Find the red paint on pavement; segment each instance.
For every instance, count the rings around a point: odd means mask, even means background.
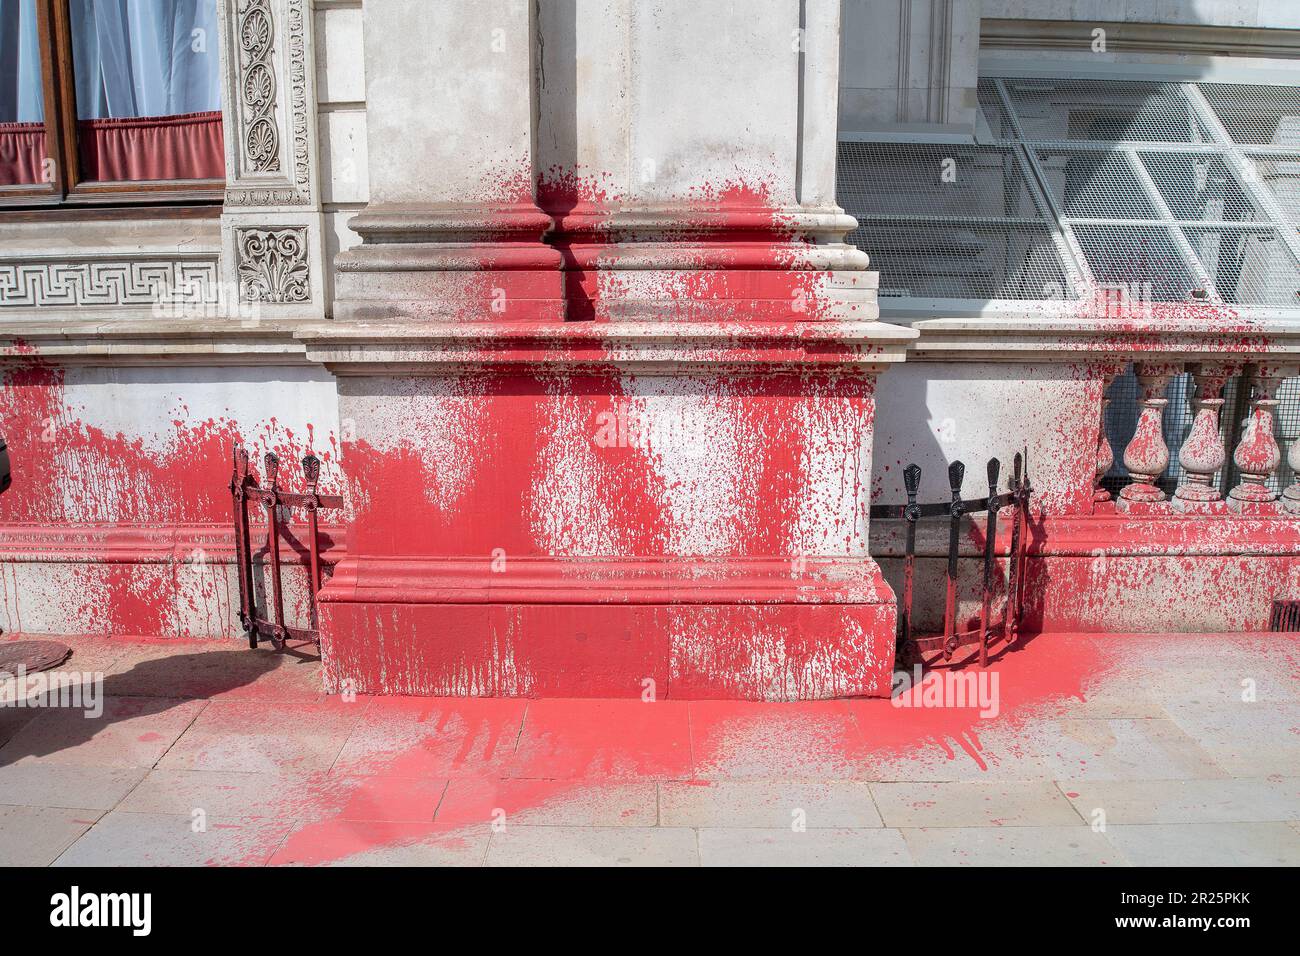
[[[612,816],[640,823],[644,808],[634,786],[668,778],[703,785],[726,779],[872,779],[912,760],[968,761],[980,770],[1022,757],[1015,744],[988,747],[985,736],[1014,740],[1027,723],[1054,716],[1087,696],[1111,665],[1087,635],[1053,634],[996,656],[987,673],[996,675],[996,717],[981,716],[982,704],[937,706],[933,681],[942,680],[942,671],[930,671],[925,682],[895,700],[818,701],[770,704],[729,701],[696,702],[548,699],[527,703],[499,700],[373,698],[357,705],[368,709],[352,740],[368,725],[375,733],[370,740],[362,732],[364,760],[349,759],[349,745],[339,761],[344,774],[317,775],[294,800],[294,812],[304,821],[275,852],[274,862],[334,863],[378,849],[421,847],[431,852],[474,853],[495,824],[598,825]],[[429,800],[407,799],[413,780],[441,788],[436,813],[417,821],[404,818],[426,810]],[[258,863],[277,848],[259,845],[245,862]],[[359,779],[366,781],[363,798],[356,796]],[[373,746],[387,738],[394,746]]]

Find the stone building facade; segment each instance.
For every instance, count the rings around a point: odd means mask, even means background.
[[[1025,453],[1035,492],[1026,570],[1026,625],[1035,630],[1263,630],[1276,600],[1300,598],[1300,395],[1300,200],[1300,15],[1285,2],[1089,3],[995,0],[193,0],[195,25],[178,33],[218,85],[212,109],[91,117],[80,79],[88,30],[76,0],[10,0],[4,29],[41,45],[32,117],[0,114],[0,147],[46,137],[28,169],[0,183],[0,426],[14,458],[15,486],[0,499],[1,624],[7,632],[237,638],[239,604],[229,488],[232,447],[279,455],[287,488],[308,451],[323,459],[320,489],[344,495],[345,509],[325,526],[327,576],[313,617],[296,560],[288,582],[291,619],[319,628],[328,680],[364,691],[423,694],[808,698],[887,693],[894,656],[901,533],[897,522],[869,520],[870,505],[901,500],[903,466],[920,464],[922,500],[947,497],[947,464],[962,459],[976,495],[986,459]],[[220,128],[222,177],[106,181],[87,174],[140,125],[177,127],[172,113]],[[916,624],[935,628],[946,537],[921,533]],[[963,549],[975,556],[985,534],[978,518],[964,530]]]

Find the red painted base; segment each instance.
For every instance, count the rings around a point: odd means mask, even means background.
[[[553,565],[524,570],[515,582],[470,575],[454,562],[425,565],[424,585],[390,587],[389,595],[407,600],[382,600],[376,567],[390,562],[348,559],[321,595],[322,648],[327,684],[334,691],[425,696],[645,697],[683,699],[799,700],[889,695],[896,615],[892,594],[872,561],[856,563],[851,572],[829,582],[824,568],[790,572],[788,562],[734,562],[721,571],[696,564],[693,581],[681,576],[692,566],[683,562],[656,569],[640,564],[557,568]],[[405,560],[397,578],[414,569]],[[395,584],[391,566],[383,577]]]

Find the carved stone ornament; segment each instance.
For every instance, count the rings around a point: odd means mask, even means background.
[[[306,230],[302,228],[240,229],[236,231],[236,258],[241,300],[279,304],[310,302],[310,275],[307,257],[308,242]]]
[[[239,86],[246,112],[245,117],[243,146],[245,158],[252,172],[274,172],[280,170],[279,136],[275,118],[277,85],[271,59],[274,43],[274,20],[268,0],[250,0],[241,8],[239,27],[240,64]]]

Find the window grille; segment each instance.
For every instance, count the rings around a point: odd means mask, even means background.
[[[1122,284],[1159,302],[1267,315],[1300,307],[1300,90],[1258,85],[986,76],[979,81],[979,144],[842,141],[838,149],[838,201],[860,224],[848,239],[868,252],[881,273],[882,308],[886,312],[904,298],[978,301],[1066,299],[1082,307],[1100,287]]]

